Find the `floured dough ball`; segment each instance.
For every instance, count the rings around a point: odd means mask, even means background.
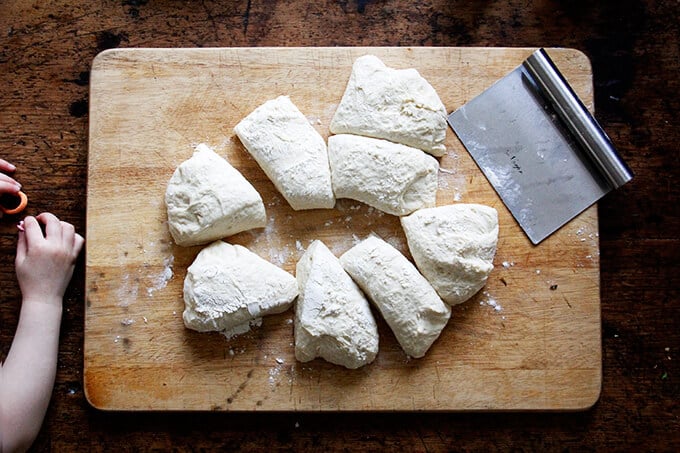
[[[184,284],[184,295],[185,307],[183,318],[186,327],[201,332],[230,330],[266,315],[280,313],[290,308],[298,292],[296,279],[288,273],[258,256],[244,247],[220,241],[216,241],[201,251],[188,269]]]
[[[325,208],[334,208],[335,198],[332,191],[330,171],[325,141],[288,97],[281,96],[262,104],[235,126],[234,131],[246,148],[290,205],[294,210]]]
[[[315,240],[297,263],[296,274],[300,294],[296,303],[295,328],[295,355],[298,361],[307,362],[319,356],[330,362],[351,369],[355,369],[372,362],[377,355],[379,342],[377,326],[370,309],[368,302],[359,288],[344,270],[339,261],[321,241]]]
[[[355,60],[347,87],[330,125],[330,131],[335,134],[345,133],[380,138],[403,144],[423,150],[435,156],[442,156],[446,153],[445,142],[447,125],[445,107],[433,87],[414,69],[394,69],[387,67],[377,56],[365,55]]]
[[[450,305],[455,305],[466,301],[484,286],[493,267],[493,259],[495,255],[499,230],[497,210],[485,205],[462,203],[420,210],[406,217],[402,217],[401,221],[408,243],[409,249],[419,270],[429,281],[443,300]]]
[[[167,186],[165,197],[170,233],[177,244],[181,246],[190,246],[203,244],[254,228],[260,228],[266,226],[266,216],[263,202],[257,191],[234,167],[204,144],[199,144],[192,157],[180,164],[173,174]]]
[[[340,256],[340,263],[376,306],[393,332],[400,345],[410,357],[422,358],[446,325],[451,315],[451,308],[443,303],[433,288],[410,261],[395,248],[377,236],[371,235]]]
[[[331,135],[328,140],[328,150],[332,177],[333,189],[337,198],[349,198],[363,202],[389,214],[400,216],[408,214],[418,209],[434,206],[436,201],[438,163],[436,159],[417,149],[385,140],[347,134]]]

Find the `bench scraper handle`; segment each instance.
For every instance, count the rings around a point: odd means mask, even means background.
[[[609,138],[572,89],[543,48],[536,51],[523,62],[523,66],[532,78],[539,89],[548,100],[561,120],[567,127],[575,139],[588,154],[603,176],[614,189],[618,188],[632,179],[632,173],[620,157]]]

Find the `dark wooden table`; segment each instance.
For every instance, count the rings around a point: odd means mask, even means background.
[[[0,155],[18,165],[17,177],[31,196],[29,214],[50,210],[84,231],[87,173],[88,81],[91,61],[98,52],[115,47],[340,46],[558,46],[579,48],[591,58],[594,72],[596,115],[635,174],[635,180],[599,202],[600,227],[603,348],[603,387],[600,400],[592,410],[583,413],[441,414],[420,413],[352,414],[105,413],[89,407],[82,389],[84,293],[84,272],[81,260],[66,298],[57,379],[50,408],[35,447],[35,451],[162,450],[389,450],[420,451],[557,450],[680,451],[680,324],[680,199],[679,181],[680,106],[680,3],[676,0],[625,0],[594,2],[585,0],[353,1],[229,1],[127,0],[88,2],[61,0],[50,2],[6,0],[0,3]],[[16,242],[15,218],[0,221],[0,357],[5,358],[16,326],[21,298],[12,269]]]

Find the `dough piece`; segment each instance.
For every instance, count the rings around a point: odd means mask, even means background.
[[[266,315],[280,313],[290,308],[298,293],[297,282],[293,276],[250,251],[244,247],[220,241],[216,241],[201,251],[188,269],[184,284],[184,295],[185,307],[183,318],[186,327],[201,332],[230,330]]]
[[[497,211],[492,207],[476,204],[461,204],[452,205],[420,210],[406,217],[402,217],[401,221],[408,243],[409,248],[418,268],[432,285],[443,300],[450,305],[455,305],[466,301],[484,286],[493,267],[492,263],[496,250],[499,230]]]
[[[281,96],[273,100],[268,101],[256,109],[235,126],[234,130],[243,144],[294,210],[325,208],[334,208],[335,198],[332,191],[330,171],[325,141],[287,96]]]
[[[190,246],[203,244],[254,228],[264,227],[266,223],[265,207],[259,194],[249,182],[234,167],[204,144],[199,144],[191,158],[180,164],[173,174],[166,189],[165,200],[167,210],[169,230],[176,243],[181,246]]]
[[[372,235],[356,245],[341,256],[340,261],[344,268],[362,289],[379,310],[405,352],[410,356],[417,358],[424,356],[431,345],[438,337],[450,318],[451,310],[449,306],[443,303],[432,287],[411,262],[392,246],[376,236]]]
[[[414,69],[406,69],[398,70],[386,67],[380,59],[371,55],[366,55],[359,58],[354,62],[349,81],[341,101],[330,124],[330,131],[335,134],[346,133],[385,139],[417,148],[436,156],[442,156],[446,153],[445,142],[447,124],[445,107],[432,86]]]
[[[387,213],[400,216],[408,214],[418,209],[435,206],[439,165],[436,159],[417,149],[384,140],[345,134],[328,137],[328,148],[334,192],[337,198],[351,198],[365,203]]]
[[[297,263],[296,274],[300,294],[296,303],[295,328],[295,357],[303,363],[320,356],[330,362],[351,369],[355,369],[372,362],[377,355],[379,342],[377,326],[370,309],[368,302],[359,288],[344,270],[339,261],[321,241],[315,240]]]

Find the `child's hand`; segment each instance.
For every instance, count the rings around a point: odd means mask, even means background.
[[[72,276],[76,259],[84,243],[83,237],[76,233],[74,228],[71,224],[61,221],[55,216],[49,213],[43,213],[35,217],[26,217],[23,224],[24,232],[20,230],[15,264],[17,277],[22,293],[24,302],[41,302],[61,305],[64,293]],[[42,232],[40,223],[45,224],[45,236]]]
[[[0,159],[0,196],[4,193],[16,194],[21,188],[21,185],[16,181],[4,173],[13,173],[16,169],[13,165],[2,159]]]

